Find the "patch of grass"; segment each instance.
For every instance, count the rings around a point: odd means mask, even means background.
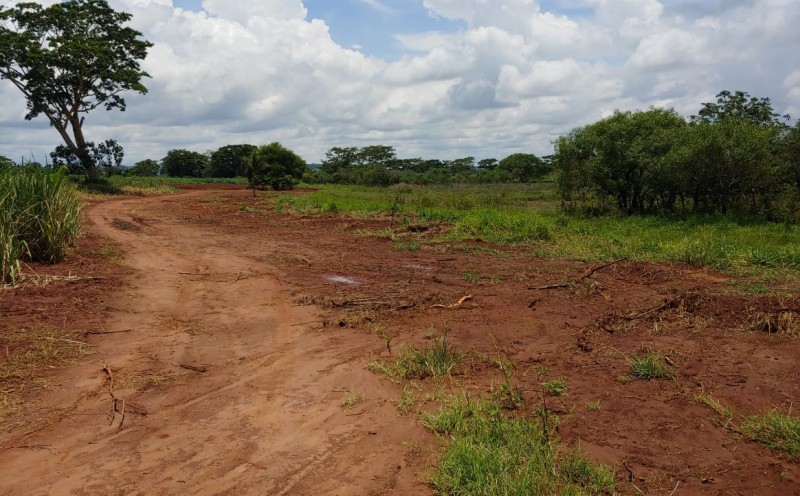
[[[276,200],[293,211],[306,214],[322,213],[335,203],[338,214],[359,217],[388,217],[393,212],[416,222],[442,222],[449,226],[438,239],[453,242],[478,239],[504,245],[529,245],[538,256],[597,261],[623,259],[653,262],[679,262],[762,278],[791,271],[800,272],[800,226],[761,222],[750,222],[724,216],[692,215],[682,217],[654,216],[624,218],[612,215],[588,217],[561,211],[558,195],[550,183],[529,185],[452,185],[411,188],[404,192],[402,205],[395,202],[396,193],[393,189],[337,185],[324,185],[310,195],[286,195]]]
[[[738,429],[751,440],[762,444],[771,450],[785,453],[793,459],[800,461],[800,417],[790,415],[775,409],[765,414],[747,417]]]
[[[395,242],[393,247],[397,250],[415,252],[421,249],[420,243],[416,242]]]
[[[599,400],[594,400],[596,401],[588,402],[586,405],[586,411],[591,412],[596,412],[600,410],[601,408],[601,401]]]
[[[447,342],[446,335],[434,341],[428,348],[418,349],[412,346],[405,348],[397,359],[394,364],[388,365],[379,361],[372,362],[367,368],[372,371],[383,374],[393,379],[424,379],[428,377],[436,378],[449,375],[453,368],[463,359],[464,355],[454,350]]]
[[[351,408],[364,401],[365,401],[365,395],[359,395],[355,392],[351,392],[342,400],[341,405],[344,408]]]
[[[401,395],[395,402],[395,403],[401,416],[408,416],[416,410],[416,400],[414,395],[410,387],[406,385],[403,388]]]
[[[563,378],[550,381],[542,382],[541,385],[545,393],[551,396],[560,397],[565,395],[567,391],[568,385],[568,380]]]
[[[462,274],[463,279],[468,282],[472,283],[476,283],[480,282],[481,277],[479,273],[475,271],[467,271]]]
[[[651,350],[643,354],[637,355],[630,358],[632,373],[634,377],[645,380],[660,379],[670,379],[675,377],[675,369],[666,363],[666,358],[658,353]]]
[[[787,311],[765,312],[750,311],[748,317],[748,322],[750,329],[761,332],[765,332],[769,334],[775,334],[793,337],[800,336],[800,316],[795,312],[791,310]]]
[[[90,347],[79,342],[74,335],[66,332],[49,329],[40,329],[31,331],[21,330],[17,332],[3,334],[0,344],[8,354],[0,363],[0,419],[23,404],[22,397],[25,392],[37,387],[46,370],[62,367],[74,362],[80,356],[89,353]]]
[[[728,407],[724,405],[712,396],[712,395],[703,393],[695,396],[695,400],[711,409],[719,415],[723,427],[728,427],[734,419],[734,412]]]
[[[439,494],[478,495],[494,495],[569,494],[601,495],[614,494],[614,474],[607,468],[593,463],[577,450],[563,450],[557,441],[544,432],[541,423],[527,419],[510,417],[504,414],[499,406],[489,401],[452,400],[443,406],[439,412],[425,416],[424,425],[448,440],[448,444],[430,481]]]

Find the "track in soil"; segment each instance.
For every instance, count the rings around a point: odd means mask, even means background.
[[[412,419],[398,418],[390,399],[397,391],[363,368],[364,343],[311,330],[308,323],[319,318],[312,307],[294,305],[277,269],[257,256],[270,248],[270,237],[229,236],[213,225],[198,226],[177,215],[171,205],[197,194],[117,200],[102,203],[88,210],[88,230],[116,242],[133,274],[103,326],[108,335],[92,336],[96,351],[82,366],[69,368],[59,379],[61,387],[37,399],[42,406],[35,414],[48,419],[33,434],[22,429],[3,435],[3,446],[39,446],[43,449],[17,449],[0,454],[0,494],[39,495],[76,494],[409,494],[429,491],[405,460],[413,458],[419,442],[430,438]],[[358,404],[349,409],[342,406],[343,398],[354,394]],[[109,390],[117,400],[114,414]]]

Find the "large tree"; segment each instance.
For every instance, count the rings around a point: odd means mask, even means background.
[[[182,149],[170,150],[162,160],[162,172],[169,176],[176,177],[202,177],[209,163],[209,157],[201,153]]]
[[[25,118],[30,121],[43,113],[59,133],[69,151],[77,157],[90,180],[98,180],[100,171],[83,132],[85,114],[99,107],[124,111],[127,105],[121,93],[132,91],[144,94],[147,90],[140,80],[150,76],[140,68],[139,62],[145,58],[151,43],[141,38],[141,33],[124,25],[132,18],[130,14],[113,10],[105,0],[69,0],[46,7],[34,2],[20,3],[11,8],[0,8],[0,78],[8,80],[22,92],[27,100],[28,111]]]
[[[252,188],[270,186],[275,190],[288,190],[293,188],[296,181],[302,178],[304,173],[307,169],[307,164],[301,157],[277,142],[273,142],[254,151],[248,162],[247,175]]]
[[[245,176],[247,171],[247,162],[257,148],[256,146],[248,144],[240,145],[228,145],[220,148],[211,154],[210,161],[210,177],[223,177],[230,178],[240,176]]]

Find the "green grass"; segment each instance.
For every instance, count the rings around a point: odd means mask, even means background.
[[[800,227],[775,223],[741,221],[730,217],[701,215],[682,217],[651,216],[626,218],[612,215],[589,217],[563,212],[551,183],[529,185],[455,185],[420,187],[401,186],[386,188],[334,185],[324,185],[316,192],[306,195],[282,195],[273,200],[281,211],[287,210],[309,214],[329,212],[358,217],[390,216],[394,208],[395,217],[416,222],[446,222],[451,228],[434,240],[452,242],[477,239],[499,244],[529,246],[533,255],[591,261],[625,259],[655,262],[681,262],[700,267],[709,267],[737,274],[783,274],[787,270],[800,272]]]
[[[762,444],[771,450],[785,453],[795,460],[800,461],[800,417],[792,416],[779,411],[775,409],[763,415],[756,415],[746,418],[740,427],[741,432],[751,440]]]
[[[114,175],[106,178],[96,183],[85,183],[82,176],[71,176],[72,180],[82,192],[91,195],[150,195],[176,192],[179,185],[222,184],[247,184],[246,178],[186,178],[159,176],[155,177],[147,177]]]
[[[711,409],[719,415],[722,427],[731,429],[751,441],[760,443],[772,451],[784,453],[796,461],[800,461],[800,417],[791,415],[791,407],[789,413],[784,413],[776,408],[762,415],[752,415],[745,418],[737,427],[734,421],[736,415],[732,409],[724,405],[709,394],[700,394],[695,397],[695,400]]]
[[[443,437],[448,444],[430,480],[439,494],[458,495],[597,495],[614,494],[614,475],[608,468],[592,463],[578,450],[563,450],[558,441],[542,429],[542,423],[535,420],[509,417],[495,403],[465,399],[449,401],[439,412],[425,416],[424,425]]]
[[[634,356],[630,358],[632,373],[634,377],[645,380],[660,379],[669,379],[675,377],[675,371],[673,367],[667,365],[665,357],[654,351],[647,351],[646,353]]]
[[[61,262],[80,231],[80,199],[64,173],[28,168],[12,168],[0,172],[0,283],[14,283],[19,275],[19,259],[25,259],[50,263]]]
[[[542,382],[541,385],[544,391],[549,395],[558,397],[563,396],[566,394],[568,387],[568,383],[567,379],[558,379],[553,381]]]
[[[412,346],[405,348],[393,364],[386,364],[377,361],[370,364],[368,368],[375,372],[382,373],[393,379],[424,379],[428,377],[436,378],[449,375],[453,368],[463,359],[464,355],[456,351],[447,342],[445,335],[435,340],[432,345],[424,349],[418,349]]]

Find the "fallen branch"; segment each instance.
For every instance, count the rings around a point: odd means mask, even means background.
[[[432,305],[431,308],[455,309],[460,308],[464,303],[473,299],[473,295],[468,295],[461,298],[457,303],[450,305],[444,305],[440,304]]]
[[[575,281],[578,282],[582,281],[590,277],[597,272],[601,270],[609,267],[619,263],[626,259],[617,259],[617,260],[601,265],[592,269],[580,278]]]
[[[586,273],[573,281],[569,281],[555,284],[540,286],[534,286],[527,288],[531,290],[550,290],[555,289],[570,288],[590,277],[599,271],[624,261],[626,259],[620,259],[600,265],[590,270]]]
[[[179,367],[200,373],[204,373],[208,371],[207,367],[188,365],[190,364],[179,364]]]
[[[4,446],[0,447],[0,449],[47,449],[53,446],[51,445],[21,445],[17,446]]]
[[[632,470],[630,468],[627,464],[627,463],[623,462],[623,466],[626,470],[628,473],[629,482],[633,482],[634,479],[645,482],[645,479],[640,477],[636,477]]]
[[[622,319],[630,321],[637,320],[648,315],[659,312],[666,309],[671,308],[679,302],[684,300],[688,295],[681,295],[668,301],[663,304],[634,315],[621,316]]]
[[[113,331],[87,331],[83,332],[84,336],[95,335],[108,335],[124,333],[132,332],[134,330],[132,329],[125,329],[127,330]]]
[[[358,416],[363,414],[366,413],[366,410],[362,410],[362,411],[356,413],[350,414],[346,414],[346,416]]]

